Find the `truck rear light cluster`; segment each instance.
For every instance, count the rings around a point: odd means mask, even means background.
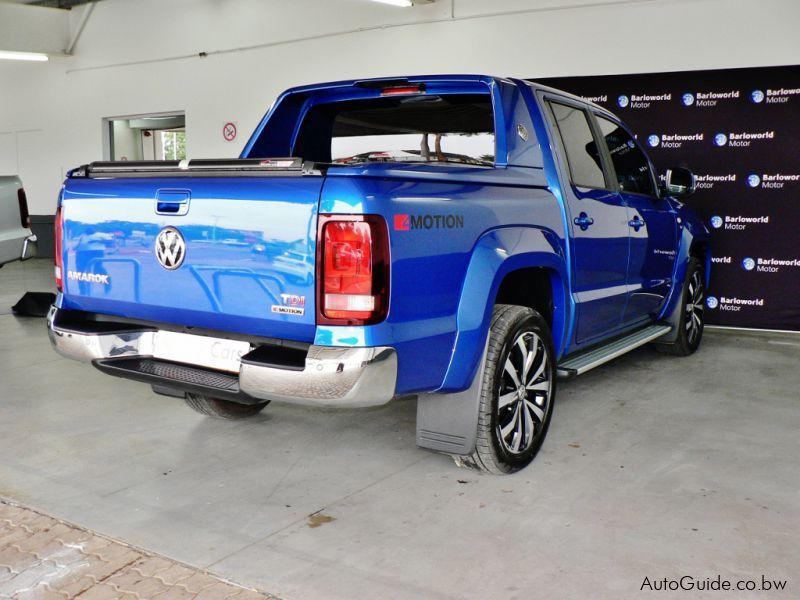
[[[54,235],[54,243],[55,265],[54,273],[56,282],[56,287],[59,292],[63,291],[63,258],[62,254],[63,250],[63,232],[62,209],[60,206],[56,213],[54,225],[55,230]]]
[[[23,188],[19,188],[17,191],[21,224],[22,228],[30,229],[31,225],[28,206],[26,193]]]
[[[388,312],[389,294],[389,255],[387,227],[384,218],[374,215],[320,215],[319,227],[317,269],[318,282],[317,313],[317,322],[321,324],[362,325],[382,321]]]

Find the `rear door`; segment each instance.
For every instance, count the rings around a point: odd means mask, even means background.
[[[630,254],[627,278],[628,300],[623,319],[624,325],[632,325],[657,318],[673,285],[672,277],[676,258],[676,226],[675,215],[666,199],[659,196],[651,164],[635,139],[619,122],[604,115],[596,114],[598,126],[608,151],[620,192],[620,196],[627,209],[628,224],[630,240]]]
[[[576,339],[577,344],[593,341],[614,333],[620,326],[627,299],[626,282],[629,250],[627,209],[605,167],[604,153],[599,151],[595,138],[590,117],[584,106],[561,97],[546,97],[552,128],[563,150],[558,155],[568,164],[562,164],[561,171],[569,175],[569,185],[563,186],[571,233],[573,272],[573,293],[577,308]]]
[[[308,342],[313,340],[315,329],[315,266],[317,211],[323,176],[276,173],[271,176],[239,175],[217,176],[104,176],[68,179],[62,203],[64,226],[64,292],[63,307],[152,321]]]

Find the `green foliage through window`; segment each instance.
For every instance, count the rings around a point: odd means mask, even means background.
[[[186,153],[186,132],[183,130],[179,131],[161,131],[161,140],[164,160],[182,160],[187,158]]]

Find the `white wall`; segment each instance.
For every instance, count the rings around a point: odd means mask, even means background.
[[[796,29],[800,19],[800,2],[793,0],[459,0],[438,0],[432,4],[404,10],[361,0],[104,0],[98,4],[71,58],[54,58],[47,64],[0,62],[0,142],[6,132],[42,130],[35,143],[17,151],[37,151],[36,157],[23,157],[26,184],[33,214],[51,213],[64,170],[102,157],[102,117],[185,110],[189,157],[235,156],[275,96],[289,86],[320,81],[375,76],[453,72],[483,73],[523,77],[685,70],[800,63],[800,44]],[[237,121],[241,135],[235,144],[225,143],[221,132],[224,122]]]

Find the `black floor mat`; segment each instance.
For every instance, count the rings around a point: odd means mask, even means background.
[[[23,296],[12,308],[13,314],[17,316],[38,317],[46,317],[50,307],[54,304],[56,297],[55,293],[27,292]]]

